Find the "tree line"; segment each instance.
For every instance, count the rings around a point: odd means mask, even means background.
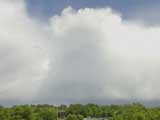
[[[134,104],[120,105],[104,105],[88,104],[84,105],[80,104],[72,104],[68,106],[64,105],[57,106],[49,105],[22,105],[10,107],[5,107],[1,106],[0,109],[0,120],[56,120],[61,117],[64,119],[69,120],[83,120],[83,119],[88,117],[95,118],[106,118],[109,120],[160,120],[160,108],[158,107],[152,108],[148,108],[138,103],[132,103]]]

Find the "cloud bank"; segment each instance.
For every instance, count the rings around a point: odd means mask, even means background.
[[[29,18],[26,12],[25,7],[23,1],[17,0],[1,0],[0,3],[0,59],[0,99],[3,104],[3,101],[27,101],[32,99],[37,93],[37,91],[40,86],[41,80],[44,79],[44,78],[47,73],[47,63],[48,59],[46,59],[47,55],[46,53],[46,49],[42,49],[44,48],[43,43],[46,37],[46,36],[41,28],[41,31],[38,27],[43,28]]]
[[[121,15],[112,11],[110,8],[92,9],[90,8],[75,10],[69,7],[62,11],[61,15],[56,15],[52,17],[48,23],[43,24],[36,21],[29,17],[25,9],[25,5],[24,1],[16,0],[1,0],[0,3],[0,59],[0,93],[0,100],[3,104],[4,101],[10,101],[6,104],[31,103],[48,103],[55,104],[82,103],[95,102],[99,104],[111,103],[115,101],[118,103],[125,101],[130,102],[138,101],[149,102],[160,101],[160,91],[159,87],[160,55],[159,41],[160,35],[160,28],[155,26],[149,28],[138,23],[122,20]]]

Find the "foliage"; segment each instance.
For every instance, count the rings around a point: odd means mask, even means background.
[[[57,120],[57,111],[62,110],[65,112],[65,116],[66,120],[83,120],[83,118],[91,117],[96,118],[107,118],[110,120],[160,120],[160,108],[147,108],[144,106],[138,103],[132,103],[134,104],[124,105],[103,105],[89,104],[85,105],[79,104],[72,104],[69,106],[63,105],[56,107],[57,106],[47,105],[27,105],[15,106],[8,108],[0,106],[0,120]]]
[[[70,115],[68,115],[66,120],[83,120],[84,119],[82,115],[68,114]]]
[[[11,108],[0,108],[0,120],[56,120],[56,109],[53,107],[52,106],[40,105],[35,106],[31,105],[32,106],[26,105],[22,105],[24,106],[14,106]]]

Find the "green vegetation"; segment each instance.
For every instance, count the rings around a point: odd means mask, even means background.
[[[88,117],[92,118],[107,118],[110,120],[160,120],[160,108],[147,108],[144,106],[138,103],[132,103],[134,104],[124,105],[110,105],[102,106],[94,104],[80,105],[82,104],[72,104],[69,106],[63,105],[56,107],[57,106],[47,105],[27,105],[15,106],[8,108],[4,107],[0,107],[0,120],[57,120],[57,117],[64,117],[61,119],[70,120],[83,120],[83,119]],[[61,111],[61,114],[58,114],[57,111]]]
[[[66,119],[67,120],[83,120],[84,119],[82,115],[69,114]]]

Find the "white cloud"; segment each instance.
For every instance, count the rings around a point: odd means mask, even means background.
[[[159,45],[160,43],[159,38],[160,28],[156,27],[152,27],[148,28],[138,23],[123,21],[120,15],[113,13],[111,9],[107,8],[101,9],[81,9],[77,11],[67,8],[62,13],[60,16],[54,16],[51,20],[51,27],[53,39],[51,48],[55,55],[52,59],[54,60],[51,65],[51,69],[47,86],[46,88],[48,88],[45,93],[45,98],[50,101],[61,103],[82,102],[89,102],[96,101],[96,102],[113,100],[132,101],[137,100],[146,102],[159,100],[160,89],[158,88],[159,82],[159,74],[158,72],[160,68],[159,62],[160,56],[159,54],[160,50]]]
[[[43,65],[46,64],[48,60],[46,53],[46,48],[44,49],[42,45],[43,45],[42,40],[46,39],[46,37],[45,32],[44,34],[42,30],[38,30],[43,26],[40,26],[28,17],[27,13],[26,13],[23,1],[17,1],[5,0],[1,0],[0,3],[0,58],[0,94],[0,100],[2,101],[11,100],[17,100],[21,101],[26,100],[31,100],[37,93],[37,89],[40,85],[40,80],[44,79],[45,76],[47,72],[47,66]]]
[[[159,93],[160,93],[159,84],[160,56],[159,39],[160,27],[147,27],[137,23],[126,21],[124,22],[119,14],[113,13],[110,8],[97,9],[85,8],[87,9],[74,10],[71,8],[66,8],[61,15],[53,16],[47,25],[38,22],[29,17],[25,9],[25,5],[23,1],[14,0],[14,2],[10,0],[1,0],[0,3],[0,71],[0,101],[19,101],[27,103],[31,102],[31,100],[43,103],[51,103],[55,104],[77,102],[85,103],[87,102],[108,103],[112,101],[132,101],[137,100],[147,102],[160,100]]]

